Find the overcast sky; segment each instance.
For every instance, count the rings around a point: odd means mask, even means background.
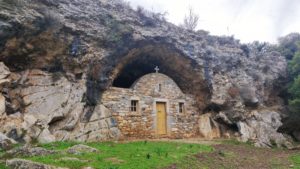
[[[138,5],[142,6],[147,9],[158,12],[162,12],[167,11],[168,13],[167,17],[168,21],[177,24],[181,23],[189,7],[193,7],[195,13],[199,14],[200,20],[198,29],[203,29],[208,31],[213,35],[234,35],[235,38],[239,39],[243,42],[250,42],[255,40],[276,43],[276,41],[279,36],[283,36],[291,32],[300,32],[300,0],[127,0],[135,7]]]

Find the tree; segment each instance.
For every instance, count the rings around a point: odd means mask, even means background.
[[[189,11],[188,15],[185,16],[183,23],[183,25],[182,25],[185,29],[192,30],[194,31],[196,28],[198,24],[199,20],[199,16],[195,13],[194,12],[192,7],[190,7],[188,13]]]
[[[292,76],[295,76],[300,75],[300,51],[298,52],[296,52],[294,56],[290,62],[289,63],[289,71]]]
[[[291,33],[287,35],[278,39],[279,43],[279,52],[287,58],[285,59],[291,60],[295,54],[298,50],[298,44],[300,41],[300,34],[298,33]]]
[[[300,52],[296,52],[296,53],[292,59],[289,63],[289,72],[293,79],[293,81],[290,86],[288,90],[291,96],[289,103],[290,111],[294,113],[299,113],[300,115]]]
[[[300,75],[298,75],[294,80],[294,81],[290,87],[289,89],[289,93],[290,93],[292,97],[289,101],[290,112],[291,111],[293,113],[298,113],[296,114],[300,113]]]

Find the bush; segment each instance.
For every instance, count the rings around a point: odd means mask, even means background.
[[[300,52],[297,52],[290,62],[289,63],[289,70],[290,74],[294,77],[300,74]]]
[[[125,8],[123,7],[127,8],[131,8],[130,3],[129,1],[123,0],[116,0],[117,6],[118,4],[120,8]]]
[[[300,75],[298,75],[294,80],[290,87],[289,86],[289,90],[288,90],[291,95],[291,99],[289,101],[289,107],[291,112],[296,113],[300,113]]]
[[[136,11],[142,20],[145,26],[156,26],[157,24],[157,22],[166,21],[166,20],[165,16],[169,13],[166,12],[162,13],[157,12],[159,13],[152,12],[147,10],[140,6],[138,6],[136,10]]]
[[[199,15],[198,15],[194,12],[192,7],[190,7],[188,11],[188,15],[185,16],[183,23],[183,25],[182,25],[184,29],[195,31],[196,27],[198,26],[199,20]]]
[[[288,92],[290,93],[291,97],[289,101],[290,111],[294,113],[300,113],[300,51],[299,51],[295,53],[294,56],[290,62],[289,60],[289,63],[288,68],[291,80],[292,81],[290,86],[289,87]]]
[[[15,7],[18,6],[22,6],[24,4],[22,0],[3,0],[4,3],[15,6]]]
[[[245,45],[241,45],[241,47],[240,47],[246,55],[248,58],[250,51],[247,45],[243,44]]]
[[[279,43],[278,51],[283,55],[289,60],[291,60],[295,54],[299,49],[300,38],[300,34],[298,33],[292,33],[288,35],[280,38],[278,39]]]

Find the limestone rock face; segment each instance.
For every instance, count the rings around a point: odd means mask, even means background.
[[[0,85],[2,85],[9,82],[9,79],[7,77],[9,76],[10,72],[8,67],[2,62],[0,62]]]
[[[241,135],[241,139],[242,141],[246,141],[250,140],[255,141],[256,146],[271,147],[275,145],[284,146],[289,146],[288,140],[286,139],[282,133],[277,132],[278,128],[282,125],[280,116],[277,112],[267,111],[269,110],[265,110],[261,111],[253,111],[252,114],[251,118],[250,118],[243,122],[240,122],[237,124]]]
[[[1,121],[4,125],[0,130],[7,134],[11,131],[16,131],[16,137],[22,137],[22,140],[28,142],[35,139],[42,143],[46,143],[61,140],[77,140],[86,141],[87,139],[95,141],[100,140],[105,140],[119,134],[117,129],[115,128],[111,130],[112,126],[107,126],[106,122],[111,120],[110,112],[100,105],[101,109],[95,107],[95,112],[90,119],[84,122],[84,107],[85,103],[81,102],[84,100],[84,94],[86,90],[85,84],[85,80],[74,82],[72,82],[65,77],[59,74],[58,75],[52,74],[39,70],[31,70],[20,73],[23,76],[19,76],[13,81],[17,81],[18,86],[12,89],[8,89],[8,98],[11,100],[20,100],[20,105],[22,105],[22,116],[7,115],[3,115],[3,120]],[[10,124],[9,120],[13,120]]]
[[[106,107],[102,102],[102,94],[110,87],[117,85],[118,79],[125,84],[136,80],[143,75],[153,72],[154,66],[160,66],[160,72],[172,78],[183,92],[194,96],[198,110],[197,114],[212,113],[210,118],[203,116],[197,129],[206,137],[210,137],[210,133],[215,122],[219,126],[221,137],[228,133],[239,133],[242,140],[253,140],[260,146],[268,146],[274,143],[281,144],[285,137],[276,130],[281,125],[280,120],[286,114],[284,102],[279,96],[287,77],[287,63],[284,57],[278,53],[273,45],[256,43],[245,45],[231,37],[222,37],[212,36],[204,31],[193,32],[185,30],[165,21],[160,15],[141,11],[136,11],[119,1],[69,0],[46,1],[40,0],[25,0],[12,3],[5,1],[0,1],[0,132],[20,142],[29,142],[34,139],[44,142],[67,140],[86,141],[96,141],[122,138],[122,134],[118,128],[118,124],[114,124],[113,110]]]
[[[10,74],[10,70],[9,72],[8,66],[7,68],[3,62],[0,62],[0,89],[2,89],[4,85],[10,82],[9,78],[8,77]],[[6,102],[5,98],[1,92],[0,95],[0,116],[4,116],[6,112]]]

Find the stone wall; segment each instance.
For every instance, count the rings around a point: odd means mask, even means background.
[[[142,77],[135,82],[131,88],[122,88],[112,87],[106,91],[104,93],[101,100],[104,105],[113,112],[113,115],[118,122],[118,126],[121,132],[125,137],[144,138],[152,138],[159,137],[156,133],[156,102],[166,102],[167,120],[167,136],[171,138],[179,138],[196,136],[198,132],[198,128],[197,121],[199,117],[199,113],[196,108],[194,99],[192,96],[184,94],[172,79],[163,74],[157,73],[151,73]],[[135,112],[130,111],[131,100],[138,100],[138,110]],[[179,111],[179,103],[184,103],[185,110],[181,114]]]

